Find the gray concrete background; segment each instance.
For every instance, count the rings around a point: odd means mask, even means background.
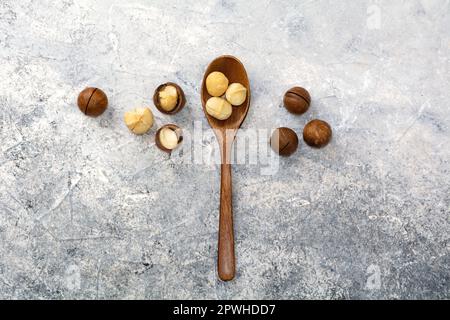
[[[450,6],[448,0],[368,1],[228,1],[22,1],[0,1],[0,298],[58,299],[249,298],[260,299],[449,298],[450,128]],[[216,166],[189,164],[180,153],[170,158],[154,147],[154,133],[159,125],[173,121],[188,130],[196,120],[208,127],[200,106],[199,87],[207,62],[224,53],[236,55],[245,63],[251,81],[253,100],[244,128],[273,128],[281,125],[295,128],[298,134],[309,120],[317,117],[328,121],[334,129],[334,141],[324,150],[313,150],[301,144],[299,153],[288,159],[281,159],[278,173],[270,176],[261,175],[261,165],[235,165],[233,173],[238,278],[232,283],[218,282],[215,269],[218,216],[219,176]],[[150,99],[156,86],[168,80],[178,82],[186,91],[188,106],[179,114],[170,118],[155,111]],[[75,103],[78,92],[88,85],[101,87],[110,97],[110,109],[96,120],[81,115]],[[144,137],[130,135],[122,120],[123,113],[132,107],[149,105],[155,113],[157,125]],[[314,100],[309,112],[300,118],[290,115],[280,106],[283,92],[296,83],[309,89]],[[204,141],[205,149],[216,142]]]

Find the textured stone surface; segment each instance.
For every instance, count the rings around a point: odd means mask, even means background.
[[[25,1],[1,0],[0,9],[0,298],[113,298],[117,299],[188,298],[450,298],[450,177],[450,8],[448,0],[374,1],[173,1]],[[324,150],[314,150],[302,144],[297,155],[280,161],[276,175],[261,175],[261,165],[235,165],[233,173],[238,272],[234,283],[218,282],[215,269],[218,216],[219,176],[215,165],[190,164],[180,153],[169,157],[156,149],[154,142],[156,127],[142,138],[130,134],[122,121],[123,113],[132,107],[150,105],[155,114],[157,126],[174,121],[188,131],[196,121],[208,128],[200,106],[199,89],[203,71],[210,60],[223,53],[235,54],[245,63],[252,85],[252,106],[243,128],[271,128],[288,125],[300,133],[304,125],[316,116],[329,122],[334,130],[334,141]],[[158,113],[150,102],[154,88],[165,80],[179,83],[184,89],[189,103],[180,114],[170,117]],[[99,86],[109,95],[110,107],[104,115],[94,120],[81,114],[75,104],[77,93],[86,86]],[[313,101],[310,109],[302,118],[290,114],[280,105],[284,91],[297,84],[310,89]],[[213,148],[214,140],[204,140],[204,149]]]

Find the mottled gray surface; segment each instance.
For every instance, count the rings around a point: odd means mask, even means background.
[[[450,9],[449,0],[357,1],[258,1],[106,1],[29,1],[1,0],[0,11],[0,298],[78,299],[229,298],[332,298],[450,298],[450,177]],[[154,147],[154,130],[163,123],[176,122],[188,132],[196,120],[208,128],[199,103],[199,87],[206,64],[219,54],[232,53],[244,61],[251,81],[253,100],[244,128],[293,127],[300,134],[305,123],[316,116],[328,121],[334,129],[334,141],[324,150],[313,150],[302,144],[296,156],[280,160],[279,171],[273,175],[261,175],[261,165],[235,165],[233,173],[238,272],[234,283],[218,282],[215,269],[218,216],[219,174],[215,165],[193,165],[178,153],[170,158]],[[180,83],[187,94],[188,106],[179,114],[171,118],[158,113],[150,101],[155,86],[170,80]],[[104,88],[110,99],[110,109],[98,119],[86,118],[78,110],[75,103],[77,93],[88,85]],[[121,120],[126,109],[145,105],[152,106],[157,124],[147,136],[132,136]],[[280,106],[283,92],[296,83],[309,89],[314,100],[309,112],[300,118],[290,115]],[[211,143],[204,140],[204,148],[211,148]]]

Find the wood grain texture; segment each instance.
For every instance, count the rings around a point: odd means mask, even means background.
[[[248,112],[250,101],[250,85],[246,71],[242,63],[236,58],[232,56],[226,55],[219,57],[212,61],[205,72],[202,85],[201,96],[202,104],[205,115],[211,127],[213,128],[219,144],[221,153],[221,187],[220,206],[219,229],[218,252],[218,274],[220,279],[224,281],[231,281],[235,276],[235,261],[234,238],[233,220],[232,199],[231,158],[231,150],[237,131],[243,123]],[[209,115],[206,111],[206,101],[211,98],[206,89],[206,78],[212,71],[219,71],[225,74],[230,83],[240,83],[247,88],[247,97],[242,105],[233,107],[233,114],[226,120],[218,120]]]
[[[221,280],[228,281],[232,280],[235,275],[235,263],[233,222],[232,199],[231,164],[221,164],[221,180],[220,203],[219,231],[218,250],[218,273]]]

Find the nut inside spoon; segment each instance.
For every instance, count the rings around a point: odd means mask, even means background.
[[[221,181],[220,204],[219,230],[218,249],[218,260],[217,265],[219,278],[224,281],[229,281],[233,279],[235,275],[235,263],[234,240],[232,200],[231,159],[231,149],[237,132],[247,115],[250,103],[250,86],[246,70],[243,65],[236,57],[228,55],[224,55],[213,60],[208,66],[203,79],[201,93],[202,106],[206,117],[210,125],[214,131],[219,144],[221,155]],[[239,106],[234,107],[231,116],[225,120],[219,120],[209,115],[206,110],[206,103],[211,96],[206,87],[206,79],[210,73],[215,71],[222,72],[228,79],[230,83],[241,83],[247,90],[247,96],[244,102]]]

